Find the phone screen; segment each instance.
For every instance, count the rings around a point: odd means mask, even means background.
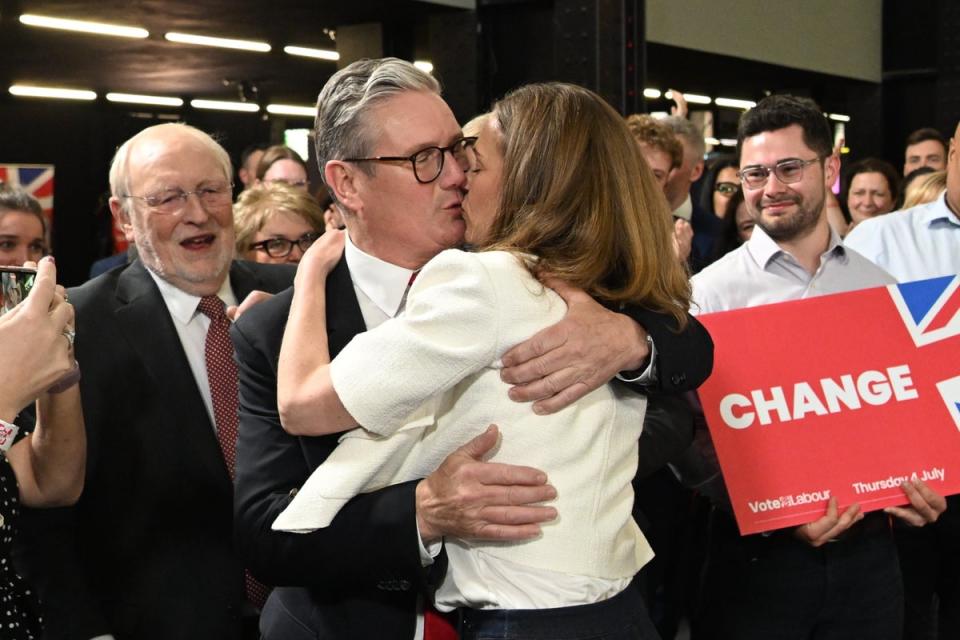
[[[4,266],[0,266],[0,315],[10,310],[25,299],[33,285],[36,277],[36,270],[31,268]]]

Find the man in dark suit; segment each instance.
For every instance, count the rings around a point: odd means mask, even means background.
[[[425,480],[388,487],[350,500],[329,527],[304,535],[271,531],[271,524],[311,473],[337,445],[337,437],[299,438],[286,435],[279,421],[276,397],[277,360],[292,293],[287,291],[245,313],[231,329],[240,368],[240,418],[236,505],[238,547],[256,574],[269,583],[288,586],[276,589],[264,609],[260,626],[265,638],[329,638],[432,639],[432,614],[418,615],[418,605],[444,571],[443,536],[517,540],[537,535],[540,523],[556,516],[554,509],[537,505],[555,493],[536,469],[486,463],[481,459],[496,443],[490,431],[455,451]],[[317,158],[349,230],[344,257],[327,279],[327,322],[330,351],[334,356],[355,334],[377,325],[402,309],[405,292],[415,271],[441,250],[462,243],[464,224],[460,205],[465,185],[462,134],[434,79],[404,61],[388,59],[353,63],[333,76],[320,94],[316,127]],[[567,292],[569,316],[534,343],[522,347],[505,380],[527,383],[515,390],[515,399],[536,400],[551,411],[609,380],[619,370],[641,369],[650,355],[646,331],[629,317],[607,311],[581,293]],[[696,386],[709,372],[713,352],[707,334],[695,322],[689,330],[690,347],[653,314],[637,309],[630,312],[649,323],[655,346],[664,354],[657,368],[659,384],[668,389]],[[390,371],[370,371],[371,376],[392,375]]]
[[[220,415],[224,396],[236,398],[236,384],[223,395],[216,385],[225,372],[208,365],[208,330],[220,321],[230,358],[225,318],[210,319],[200,311],[205,303],[235,305],[254,290],[280,291],[292,282],[292,269],[235,262],[230,161],[225,151],[205,133],[180,123],[148,127],[121,146],[111,168],[111,208],[141,258],[68,292],[77,314],[76,356],[85,371],[81,389],[89,442],[86,487],[77,506],[46,519],[35,513],[21,558],[25,574],[39,589],[47,638],[86,640],[104,638],[147,640],[242,638],[241,628],[245,611],[255,627],[256,612],[248,597],[243,565],[234,549],[232,533],[232,447],[229,428]]]

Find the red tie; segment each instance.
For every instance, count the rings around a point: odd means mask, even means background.
[[[430,603],[426,603],[424,613],[424,640],[459,640],[459,635],[453,621],[454,617],[453,612],[449,613],[443,613],[434,608]]]
[[[230,322],[225,313],[225,303],[216,296],[204,296],[198,306],[199,311],[211,319],[205,343],[205,360],[213,407],[217,436],[231,480],[235,477],[236,447],[238,428],[238,376],[232,344],[229,337]],[[262,609],[270,590],[264,585],[256,581],[249,573],[245,571],[246,598],[258,609]]]

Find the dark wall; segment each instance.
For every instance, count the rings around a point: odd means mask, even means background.
[[[59,280],[68,286],[83,283],[93,260],[110,254],[108,212],[101,210],[103,194],[108,191],[108,167],[117,146],[143,128],[163,122],[156,112],[131,112],[109,104],[17,99],[8,96],[0,99],[0,162],[55,164],[54,223],[52,230],[53,252],[57,259]],[[257,115],[220,112],[203,112],[186,109],[181,112],[185,121],[215,135],[236,161],[243,148],[252,142],[269,140],[270,124]]]

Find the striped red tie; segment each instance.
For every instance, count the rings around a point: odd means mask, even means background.
[[[238,430],[238,374],[232,344],[229,337],[230,322],[225,313],[225,303],[216,296],[204,296],[198,306],[199,311],[211,319],[205,343],[205,355],[206,367],[212,400],[217,436],[231,480],[235,477],[236,445]],[[269,588],[255,580],[247,570],[245,574],[246,597],[258,610],[262,608],[269,593]]]

